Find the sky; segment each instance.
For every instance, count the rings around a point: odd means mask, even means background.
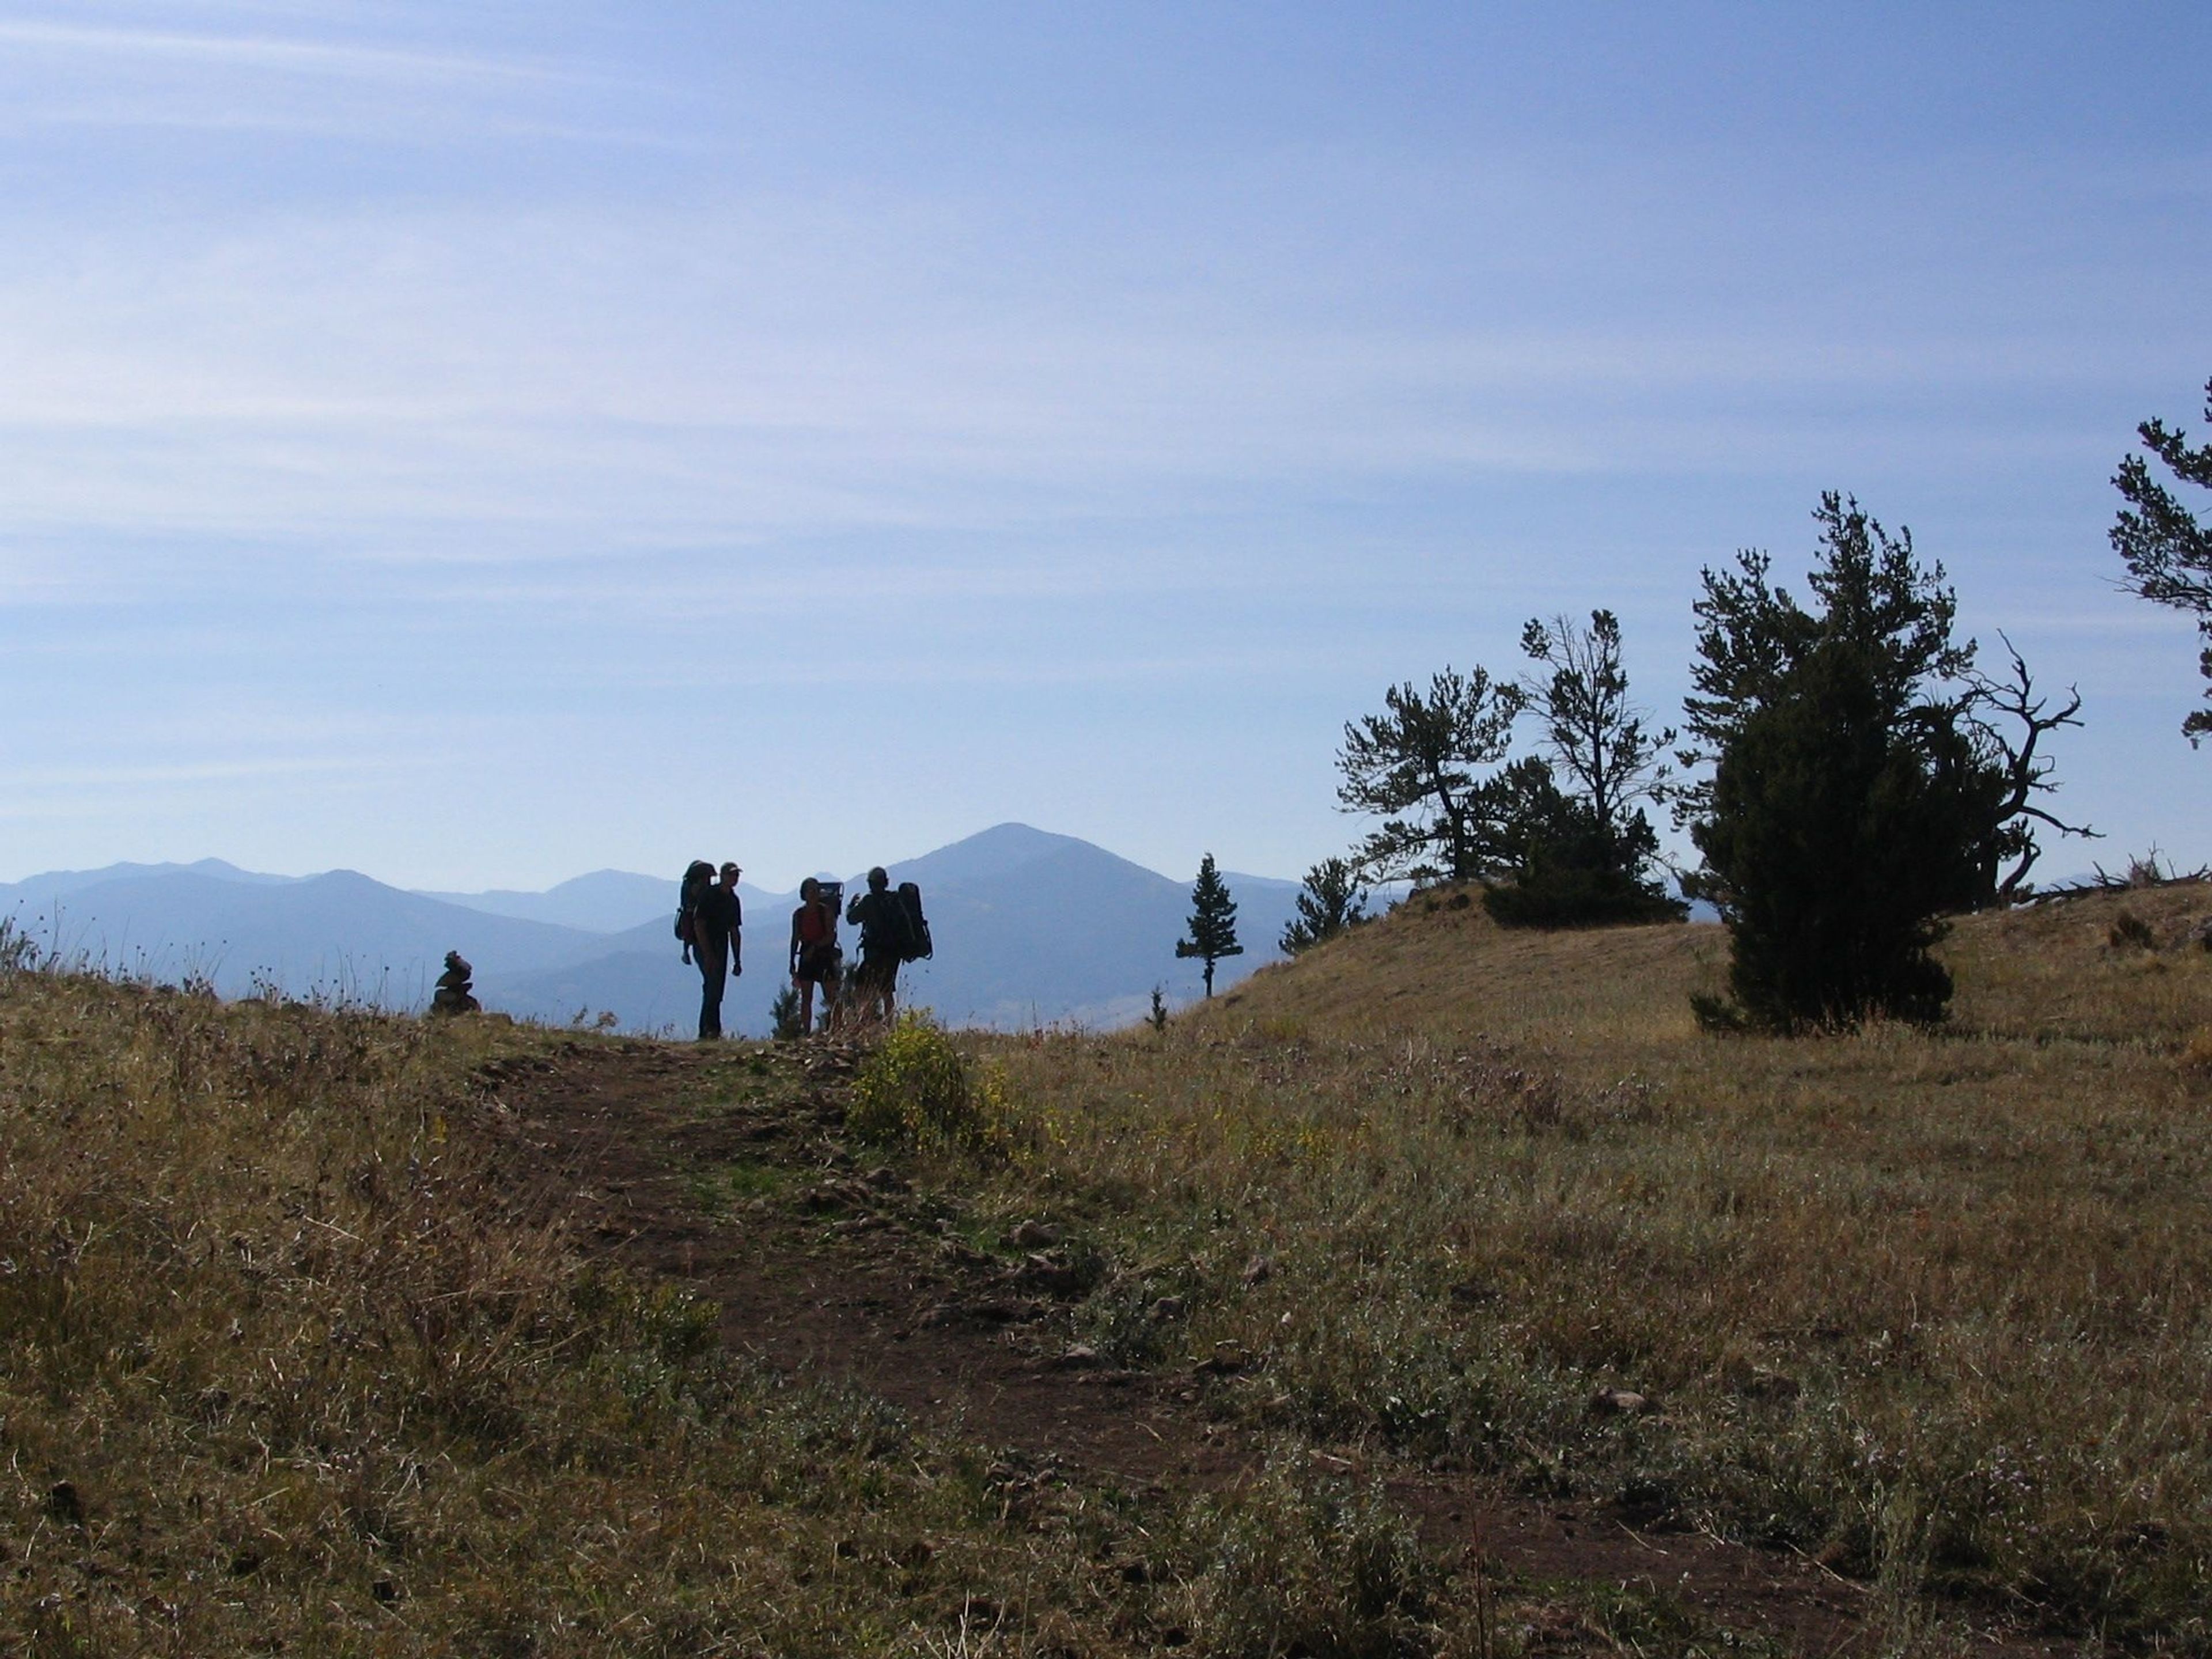
[[[2079,685],[2087,726],[2055,740],[2060,807],[2106,833],[2045,854],[2053,875],[2143,854],[2212,862],[2212,761],[2178,732],[2202,694],[2192,624],[2118,590],[2111,474],[2148,416],[2199,429],[2212,362],[2212,143],[2201,119],[2212,9],[2193,4],[942,4],[288,0],[0,3],[0,874],[210,855],[282,873],[349,866],[407,886],[538,888],[585,871],[736,857],[761,885],[910,856],[1008,818],[1087,838],[1170,874],[1222,866],[1293,878],[1362,832],[1334,801],[1343,725],[1444,665],[1516,674],[1528,618],[1614,610],[1638,699],[1678,716],[1700,570],[1759,546],[1796,582],[1823,489],[1845,490],[1948,571],[1965,632],[2018,646],[2045,686]]]

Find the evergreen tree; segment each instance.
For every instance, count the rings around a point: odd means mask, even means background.
[[[1586,799],[1561,792],[1552,770],[1540,757],[1530,757],[1507,768],[1484,787],[1486,815],[1493,855],[1492,879],[1482,896],[1486,910],[1503,926],[1559,927],[1682,920],[1688,907],[1671,896],[1648,871],[1658,856],[1657,834],[1640,808],[1612,832],[1606,831]]]
[[[1180,958],[1197,958],[1202,961],[1206,996],[1212,998],[1217,961],[1244,953],[1237,939],[1235,921],[1237,907],[1210,852],[1203,856],[1191,898],[1194,908],[1188,923],[1189,937],[1176,943],[1176,954]]]
[[[1370,876],[1467,881],[1481,875],[1483,830],[1474,769],[1502,760],[1524,699],[1517,686],[1495,684],[1480,666],[1465,677],[1449,668],[1434,676],[1425,695],[1410,682],[1388,690],[1385,711],[1347,724],[1337,763],[1343,779],[1338,795],[1344,810],[1386,817],[1360,847],[1357,861]]]
[[[1920,720],[1887,698],[1865,641],[1842,636],[1817,643],[1733,732],[1712,777],[1709,814],[1693,831],[1719,891],[1733,948],[1729,981],[1737,1010],[1701,1004],[1705,1019],[1783,1031],[1851,1026],[1870,1012],[1927,1023],[1941,1018],[1952,989],[1948,974],[1928,952],[1942,934],[1941,912],[1959,907],[1976,887],[1974,801],[1958,775],[1972,758],[1956,730],[1923,704]]]
[[[2027,791],[2048,787],[2033,738],[2067,718],[2044,715],[2021,668],[2017,705],[1972,669],[1974,645],[1953,641],[1956,600],[1939,566],[1922,567],[1905,532],[1893,538],[1856,506],[1831,493],[1816,514],[1823,546],[1808,582],[1819,606],[1809,610],[1770,583],[1765,555],[1743,553],[1735,574],[1705,573],[1686,761],[1710,759],[1711,774],[1682,794],[1692,837],[1705,860],[1698,886],[1719,904],[1730,931],[1735,1011],[1705,1004],[1700,1012],[1783,1030],[1848,1025],[1872,1012],[1923,1021],[1942,1017],[1951,981],[1927,951],[1941,933],[1940,914],[1984,902],[1996,891],[2000,861],[2033,846],[2021,817]],[[1987,719],[1994,712],[2023,714],[2031,732],[2023,750],[2010,750]]]
[[[1355,865],[1344,858],[1332,857],[1312,866],[1296,899],[1296,914],[1279,938],[1279,949],[1292,956],[1343,933],[1364,918],[1365,890]]]
[[[2166,486],[2153,477],[2142,456],[2124,457],[2113,482],[2127,501],[2109,535],[2127,568],[2129,589],[2142,598],[2194,614],[2206,646],[2200,655],[2200,673],[2212,681],[2212,535]],[[2154,419],[2142,423],[2137,429],[2143,446],[2169,469],[2179,483],[2212,489],[2212,444],[2191,448],[2185,434]],[[2195,746],[2212,728],[2212,709],[2199,709],[2186,717],[2182,728]],[[2212,382],[2207,382],[2205,418],[2212,421]]]
[[[1540,667],[1524,692],[1541,722],[1554,764],[1572,783],[1588,806],[1598,834],[1612,838],[1626,833],[1629,812],[1639,799],[1663,800],[1668,775],[1663,756],[1677,733],[1650,726],[1648,713],[1630,701],[1619,621],[1609,610],[1592,610],[1587,628],[1560,615],[1548,623],[1533,618],[1524,626],[1523,652]]]
[[[778,1042],[795,1041],[806,1035],[799,1022],[800,1000],[796,987],[786,984],[771,1003],[772,1040]]]
[[[1676,734],[1650,727],[1646,714],[1630,702],[1618,620],[1608,611],[1596,610],[1586,628],[1564,617],[1526,624],[1522,649],[1543,669],[1523,689],[1543,727],[1552,764],[1534,757],[1508,768],[1484,788],[1482,817],[1500,848],[1500,872],[1510,880],[1492,885],[1483,897],[1491,915],[1504,924],[1555,927],[1680,919],[1686,912],[1652,872],[1659,852],[1656,834],[1638,801],[1663,799],[1668,775],[1662,757]]]

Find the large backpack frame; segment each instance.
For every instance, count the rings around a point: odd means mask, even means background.
[[[896,913],[899,918],[902,937],[899,942],[900,960],[909,963],[934,956],[929,926],[923,911],[919,885],[912,881],[900,883],[895,892]]]
[[[696,914],[700,900],[714,878],[714,867],[706,860],[694,860],[687,868],[680,885],[678,907],[674,923],[674,936],[683,945],[683,958],[687,963],[691,962],[691,951],[696,943]]]

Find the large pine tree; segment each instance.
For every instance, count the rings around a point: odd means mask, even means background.
[[[1873,1013],[1924,1021],[1942,1017],[1952,984],[1928,950],[1941,934],[1940,914],[1978,903],[1990,892],[2012,777],[1974,719],[1973,644],[1953,640],[1956,600],[1940,565],[1922,566],[1905,532],[1893,538],[1856,506],[1829,494],[1818,512],[1822,546],[1808,583],[1817,607],[1808,609],[1768,581],[1765,556],[1746,553],[1734,574],[1705,573],[1689,730],[1714,763],[1711,776],[1690,791],[1692,835],[1705,861],[1700,885],[1719,905],[1731,933],[1733,1010],[1706,1003],[1700,1012],[1783,1031],[1849,1025]]]
[[[1783,1031],[1851,1026],[1871,1013],[1923,1023],[1942,1018],[1953,987],[1948,973],[1929,952],[1943,931],[1939,915],[1964,905],[1978,889],[1976,828],[1982,809],[1968,744],[1935,708],[1899,706],[1885,696],[1865,642],[1844,636],[1816,645],[1747,718],[1722,755],[1712,781],[1710,814],[1694,830],[1709,871],[1718,879],[1733,949],[1729,982],[1741,1018],[1762,1029]]]

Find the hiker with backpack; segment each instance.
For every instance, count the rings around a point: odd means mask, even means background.
[[[809,876],[799,884],[801,902],[793,914],[790,947],[790,971],[800,1002],[798,1024],[802,1036],[811,1030],[813,996],[817,984],[823,990],[824,1030],[835,1033],[841,1024],[842,951],[837,941],[838,914],[837,896],[826,891],[819,880]]]
[[[861,963],[854,977],[854,988],[872,1017],[878,1012],[887,1024],[895,1015],[896,977],[900,964],[932,956],[933,949],[917,885],[908,881],[891,891],[884,868],[877,866],[867,872],[867,891],[855,897],[848,907],[846,919],[861,928]]]
[[[674,924],[674,935],[682,945],[682,960],[686,966],[693,963],[694,957],[695,927],[694,921],[698,898],[715,882],[715,867],[709,860],[694,860],[687,867],[679,887],[679,904]]]
[[[698,1036],[702,1042],[719,1040],[722,1035],[720,1014],[726,978],[741,975],[742,904],[735,889],[741,870],[735,862],[725,862],[720,868],[718,881],[694,880],[697,872],[714,872],[701,860],[687,872],[677,925],[678,936],[684,940],[688,958],[696,963],[703,981]]]

